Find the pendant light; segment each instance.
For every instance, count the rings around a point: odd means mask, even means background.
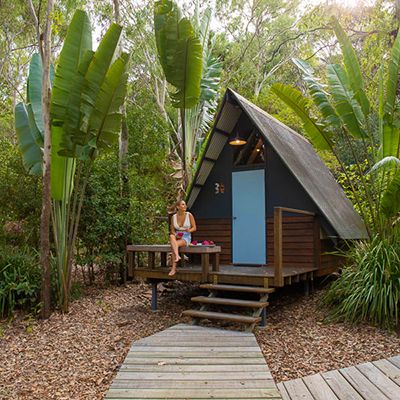
[[[245,144],[248,142],[244,138],[240,136],[238,127],[235,130],[235,134],[230,136],[229,139],[229,144],[233,146],[240,146]]]

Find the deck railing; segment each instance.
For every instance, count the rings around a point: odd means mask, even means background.
[[[314,217],[314,263],[318,268],[319,264],[320,254],[319,248],[320,244],[319,233],[319,224],[315,213],[313,212],[303,210],[284,207],[274,207],[274,278],[274,286],[280,287],[284,286],[283,264],[283,213],[285,212],[304,215],[309,215]]]

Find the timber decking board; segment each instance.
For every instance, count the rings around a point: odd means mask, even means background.
[[[104,399],[212,399],[216,400],[221,399],[281,399],[278,391],[261,351],[253,334],[181,324],[179,324],[134,343]]]
[[[400,356],[396,356],[388,359],[369,362],[337,370],[326,372],[289,381],[282,382],[277,385],[281,393],[283,400],[389,400],[396,400],[400,399]]]

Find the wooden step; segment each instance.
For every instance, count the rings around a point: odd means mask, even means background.
[[[241,323],[252,324],[258,323],[261,319],[261,317],[256,317],[246,316],[234,314],[214,312],[207,311],[191,310],[183,311],[183,315],[190,316],[194,318],[201,318],[212,319],[223,320]]]
[[[191,301],[201,303],[220,305],[235,306],[241,307],[258,308],[262,308],[268,306],[268,302],[253,301],[236,299],[225,298],[211,297],[201,296],[198,296],[191,298]]]
[[[200,288],[205,289],[207,289],[211,291],[230,291],[234,292],[255,293],[260,293],[265,294],[272,293],[276,290],[274,288],[270,288],[246,286],[233,285],[215,284],[202,284],[201,283]]]

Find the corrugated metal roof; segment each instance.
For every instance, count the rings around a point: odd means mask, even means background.
[[[242,112],[241,108],[236,105],[232,104],[227,101],[225,101],[216,124],[216,128],[224,132],[231,133],[235,126]]]
[[[210,139],[210,143],[205,153],[205,157],[208,159],[213,160],[217,160],[221,152],[224,147],[227,140],[228,140],[228,136],[217,132],[215,132]]]
[[[368,237],[363,220],[354,209],[350,201],[329,170],[320,158],[312,146],[305,138],[282,123],[232,90],[227,89],[240,106],[257,127],[294,176],[313,200],[317,206],[342,239],[359,239]]]
[[[188,197],[187,204],[188,208],[191,208],[193,205],[199,193],[201,188],[197,186],[193,186],[190,192],[189,199]]]

